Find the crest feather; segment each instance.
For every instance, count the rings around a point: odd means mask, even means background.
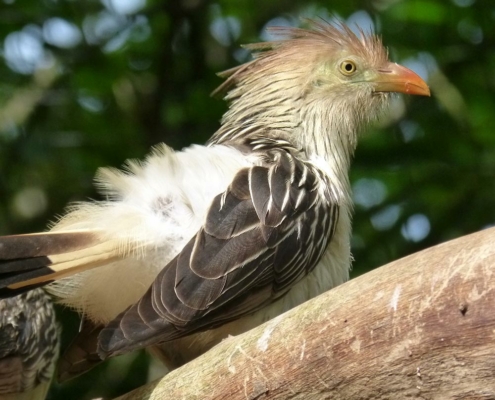
[[[224,94],[245,78],[251,75],[266,71],[266,69],[274,66],[281,67],[300,63],[305,66],[311,61],[312,57],[323,57],[329,52],[333,52],[345,49],[352,53],[365,59],[372,65],[379,65],[386,62],[388,58],[388,51],[384,48],[380,37],[371,33],[366,33],[359,27],[359,36],[341,21],[334,23],[325,21],[305,20],[311,25],[309,29],[290,27],[268,27],[268,31],[282,39],[274,41],[262,42],[242,46],[251,51],[254,60],[217,74],[226,79],[212,94],[213,96]]]

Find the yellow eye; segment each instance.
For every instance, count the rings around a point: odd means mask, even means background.
[[[349,60],[345,60],[341,62],[340,67],[340,72],[345,75],[348,76],[353,74],[356,70],[356,65],[353,61]]]

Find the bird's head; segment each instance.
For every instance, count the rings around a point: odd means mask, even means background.
[[[250,132],[245,127],[258,124],[263,127],[264,132],[275,131],[278,136],[285,130],[286,135],[304,147],[315,145],[320,147],[315,152],[329,152],[333,139],[349,143],[349,154],[355,146],[358,133],[366,122],[376,118],[387,103],[392,92],[429,96],[430,92],[425,82],[411,70],[389,61],[387,52],[378,36],[360,31],[358,35],[342,23],[333,24],[311,21],[311,29],[285,27],[271,28],[271,32],[284,38],[280,40],[245,46],[255,54],[253,61],[222,73],[227,79],[218,90],[229,90],[226,98],[231,104],[230,110],[226,113],[223,121],[224,125],[243,127],[242,132]]]

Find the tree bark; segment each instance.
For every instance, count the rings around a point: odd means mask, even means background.
[[[123,396],[119,400],[154,399],[404,399],[495,399],[495,227],[445,243],[396,261],[346,283],[242,335],[227,339],[200,357],[156,381]]]

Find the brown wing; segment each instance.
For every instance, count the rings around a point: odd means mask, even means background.
[[[103,330],[99,337],[99,354],[104,357],[178,338],[199,330],[206,330],[233,320],[261,308],[284,294],[298,281],[314,268],[331,239],[338,215],[338,207],[327,188],[327,183],[316,168],[284,150],[272,150],[267,153],[265,165],[243,169],[236,175],[228,189],[214,199],[208,211],[205,224],[176,257],[161,272],[141,300],[120,315]]]

